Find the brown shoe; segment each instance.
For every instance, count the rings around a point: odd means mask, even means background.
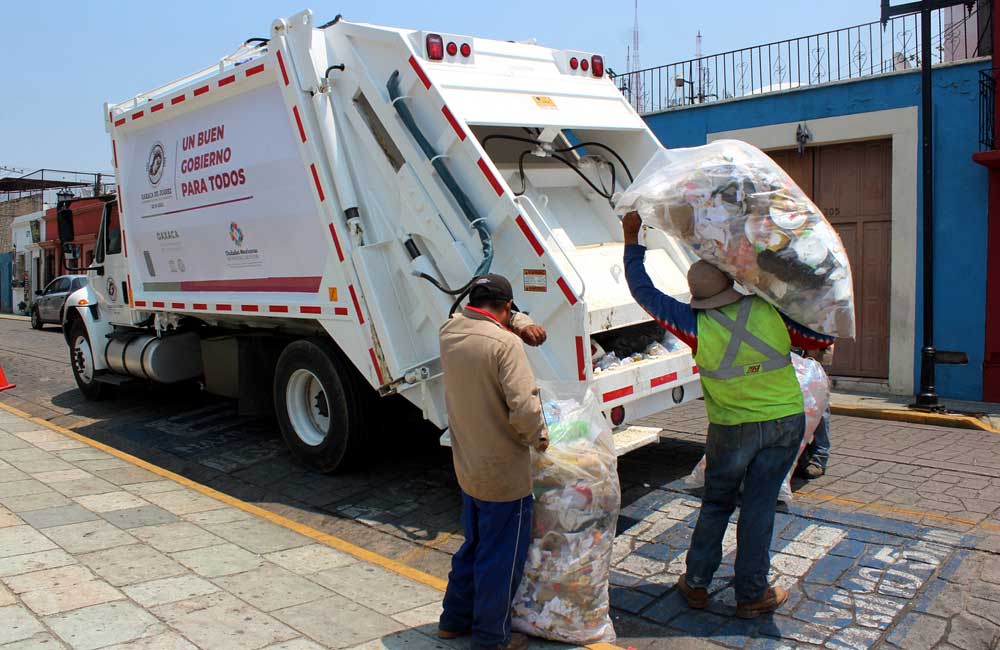
[[[528,646],[528,638],[526,635],[519,633],[512,633],[508,643],[499,647],[500,650],[526,650]]]
[[[459,638],[470,634],[470,630],[455,631],[451,631],[438,628],[437,633],[437,637],[441,639],[447,640],[451,640]]]
[[[737,603],[737,616],[744,619],[751,619],[776,610],[787,601],[789,596],[788,592],[785,588],[778,586],[773,587],[769,587],[761,598],[755,601]]]
[[[684,596],[690,608],[699,609],[704,609],[708,604],[709,596],[706,588],[700,587],[692,587],[687,584],[686,576],[682,576],[678,579],[677,586],[677,590]]]

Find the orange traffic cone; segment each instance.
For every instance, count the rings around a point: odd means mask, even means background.
[[[16,385],[8,381],[3,370],[2,366],[0,366],[0,392],[7,390],[12,389],[16,387]]]

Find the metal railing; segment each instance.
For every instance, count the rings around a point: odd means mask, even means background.
[[[1000,69],[980,70],[979,81],[979,143],[980,151],[987,151],[995,149],[996,138],[995,123],[995,94],[997,79],[1000,74]]]
[[[618,87],[639,113],[644,114],[668,109],[870,76],[898,70],[919,68],[921,48],[919,14],[891,18],[884,28],[878,21],[847,28],[800,37],[616,75],[615,80]],[[944,9],[933,12],[932,45],[934,64],[965,60],[990,53],[992,29],[990,11],[966,13]]]

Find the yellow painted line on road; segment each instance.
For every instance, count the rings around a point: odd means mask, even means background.
[[[931,519],[944,522],[966,525],[992,531],[1000,531],[1000,526],[986,521],[978,521],[958,518],[940,514],[891,506],[875,503],[871,503],[839,496],[825,494],[821,492],[798,492],[796,496],[827,502],[854,506],[872,510]]]
[[[890,409],[839,404],[831,404],[831,412],[835,414],[864,418],[932,425],[986,431],[994,433],[1000,433],[1000,431],[992,427],[978,418],[966,415],[942,413],[931,413],[905,409]]]
[[[110,446],[39,418],[1,402],[0,409],[97,449],[233,507],[254,515],[360,559],[442,592],[447,588],[447,581],[400,562],[363,548],[337,537],[221,492]],[[616,645],[602,642],[584,646],[592,650],[625,650]]]

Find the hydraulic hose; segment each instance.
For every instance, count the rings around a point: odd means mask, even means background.
[[[418,275],[429,281],[442,291],[452,295],[460,295],[468,289],[477,278],[489,272],[494,256],[492,238],[484,219],[470,200],[436,151],[420,130],[411,112],[402,98],[399,87],[399,70],[393,72],[387,83],[387,90],[398,115],[456,201],[472,228],[476,230],[481,240],[483,259],[473,276],[466,284],[457,289],[451,289],[427,274],[422,273]]]

